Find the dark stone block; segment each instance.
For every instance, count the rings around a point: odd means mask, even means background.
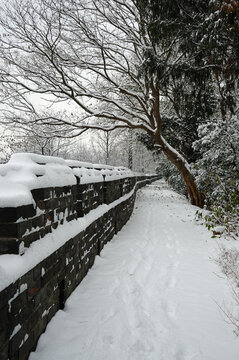
[[[53,189],[54,188],[38,188],[40,189],[35,189],[31,190],[32,195],[36,203],[37,202],[40,200],[43,200],[48,199],[52,197]]]
[[[8,318],[7,329],[8,339],[10,339],[10,337],[11,337],[14,330],[16,326],[20,324],[21,326],[19,319],[19,314],[14,314],[10,313],[8,314]]]
[[[59,256],[56,252],[54,252],[41,262],[41,267],[44,268],[45,273],[46,272],[55,265],[58,260]]]
[[[23,236],[26,232],[27,230],[31,230],[32,226],[32,221],[33,220],[29,219],[28,220],[16,223],[4,223],[0,224],[0,231],[1,237],[6,238],[19,238]]]
[[[9,352],[10,358],[16,353],[18,352],[20,345],[24,340],[24,338],[26,334],[27,333],[25,328],[22,326],[20,330],[10,339],[9,344]]]
[[[74,244],[74,243],[73,239],[68,239],[70,240],[66,242],[64,248],[66,258],[67,257],[69,257],[69,253],[72,248],[73,248]]]
[[[78,250],[78,246],[75,248],[73,244],[72,244],[70,249],[69,250],[69,256],[73,261],[74,257],[75,255],[76,257],[76,250],[77,248]]]
[[[18,233],[17,237],[19,238],[23,236],[24,236],[24,235],[27,231],[31,231],[32,229],[32,219],[28,219],[27,221],[17,223],[18,227]]]
[[[26,329],[27,329],[27,333],[31,333],[34,328],[36,323],[42,318],[42,315],[43,311],[42,306],[38,306],[37,308],[36,306],[30,315],[25,323]]]
[[[19,281],[19,288],[20,290],[22,285],[23,286],[27,285],[27,290],[26,288],[27,294],[27,298],[28,300],[32,298],[37,292],[40,288],[41,284],[40,273],[39,276],[35,278],[34,275],[35,272],[38,267],[37,266],[32,270],[31,270],[20,278]]]
[[[19,254],[19,250],[20,242],[17,238],[0,238],[0,255],[7,254]]]
[[[29,287],[28,292],[28,300],[34,298],[40,290],[41,288],[41,281],[39,280],[37,284],[34,285],[36,286],[33,286]]]
[[[56,289],[58,288],[58,284],[59,282],[57,278],[58,277],[55,277],[49,281],[46,285],[45,288],[46,286],[47,297],[45,301],[47,301],[49,305],[48,307],[49,307],[51,302],[50,297],[53,299],[55,294]]]
[[[47,318],[45,317],[40,319],[39,320],[36,324],[33,330],[34,340],[34,342],[37,342],[40,336],[45,330],[47,323]]]
[[[71,192],[71,186],[64,186],[63,188],[63,192],[65,195],[69,195]]]
[[[83,193],[87,190],[88,186],[88,184],[79,184],[77,187],[78,195],[82,196]]]
[[[16,281],[0,292],[0,308],[4,307],[8,302],[10,300],[14,297],[18,290],[18,281]]]
[[[27,287],[34,282],[33,275],[33,271],[31,270],[29,271],[19,278],[18,285],[19,289],[24,286],[24,287],[27,286]]]
[[[21,293],[14,299],[11,302],[11,313],[14,314],[18,314],[20,310],[26,306],[27,306],[27,290],[26,290]]]
[[[54,197],[58,198],[62,196],[63,194],[63,188],[61,187],[55,187],[54,190]]]
[[[22,217],[23,219],[30,218],[34,216],[35,216],[36,212],[35,207],[34,209],[33,205],[25,205],[25,206],[4,208],[0,208],[0,223],[11,222],[15,222],[20,218]]]
[[[0,309],[0,345],[0,349],[9,337],[9,324],[8,311],[8,307],[6,304],[6,306]]]
[[[61,197],[63,198],[59,198],[59,205],[58,205],[61,211],[64,211],[67,207],[69,202],[68,201],[68,197]]]
[[[35,346],[34,339],[34,335],[35,334],[31,333],[29,334],[27,339],[21,347],[20,346],[19,353],[19,360],[27,360],[29,358],[30,352],[34,350],[34,344]]]
[[[103,189],[104,197],[104,203],[109,204],[114,201],[118,199],[121,195],[120,182],[117,180],[113,181],[108,181],[104,183],[104,191]]]
[[[60,202],[61,200],[57,198],[53,198],[55,199],[50,199],[46,201],[45,202],[45,209],[48,211],[53,210],[59,207],[60,206]]]
[[[37,230],[37,231],[31,233],[25,236],[21,239],[24,243],[25,248],[26,247],[29,247],[31,243],[40,239],[40,231]]]
[[[40,229],[39,232],[40,238],[42,238],[46,235],[46,231],[45,227],[44,227]]]
[[[48,282],[52,280],[52,278],[54,278],[57,273],[57,271],[56,264],[49,269],[48,270],[42,277],[41,282],[41,287],[44,287]]]
[[[5,345],[0,346],[0,360],[7,360],[8,358],[8,342],[4,344]]]
[[[59,283],[60,280],[58,279],[61,279],[65,277],[65,258],[63,258],[63,260],[62,258],[60,262],[59,260],[55,267],[55,277],[56,275]]]
[[[21,324],[25,324],[34,311],[35,309],[35,305],[34,301],[29,300],[29,298],[28,297],[28,302],[26,307],[22,308],[20,313],[18,315],[18,322]]]
[[[56,222],[52,223],[52,228],[55,229],[57,228],[59,224],[57,223],[59,222]]]
[[[74,199],[76,199],[77,195],[77,184],[72,186],[71,187],[71,193]]]
[[[47,210],[46,209],[46,205],[44,200],[38,200],[36,203],[38,208],[43,211]]]
[[[46,222],[47,218],[45,214],[42,214],[32,219],[32,227],[35,228],[40,227],[40,228],[44,226]]]
[[[16,353],[11,356],[9,356],[9,360],[19,360],[19,351],[16,352]]]
[[[55,314],[59,308],[59,306],[56,301],[53,305],[52,303],[51,309],[50,307],[47,317],[47,322],[49,322]]]
[[[0,318],[1,320],[0,324],[0,328],[5,327],[5,325],[4,324],[8,322],[8,305],[6,301],[6,305],[1,308],[0,309]]]
[[[67,222],[69,222],[73,220],[77,219],[77,215],[76,214],[72,214],[66,217]]]
[[[46,225],[48,226],[45,226],[39,230],[40,238],[42,238],[49,233],[53,232],[52,231],[52,226],[50,225]]]
[[[51,283],[52,285],[51,293],[49,297],[47,297],[41,305],[42,311],[42,317],[48,316],[47,315],[49,310],[54,303],[55,303],[59,296],[59,290],[58,285],[55,281],[54,283]],[[57,291],[53,291],[54,287]],[[55,296],[58,294],[58,297]],[[50,286],[50,284],[48,285]]]
[[[83,217],[85,214],[85,212],[83,208],[83,204],[81,200],[78,200],[75,205],[75,209],[77,213],[78,218],[79,217]]]
[[[51,233],[53,228],[52,223],[51,224],[50,219],[44,227],[45,231],[45,234]]]
[[[36,214],[36,210],[33,205],[25,205],[27,206],[22,206],[18,208],[18,210],[21,215],[24,219],[27,218],[31,218],[35,216]]]
[[[41,277],[42,262],[40,263],[33,268],[33,279],[36,280],[40,279]]]
[[[49,212],[45,215],[46,219],[47,220],[51,222],[54,222],[54,211],[51,211]]]
[[[34,297],[33,299],[35,304],[35,305],[36,310],[41,304],[44,300],[45,299],[46,299],[48,295],[48,291],[47,291],[46,287],[42,287],[37,293]]]
[[[18,238],[18,224],[16,223],[4,223],[0,224],[0,231],[1,237],[6,238]]]
[[[79,244],[81,241],[83,236],[83,232],[80,233],[73,238],[72,237],[72,242],[74,245],[75,246],[79,246]]]
[[[61,246],[58,250],[57,248],[56,254],[59,259],[61,258],[65,258],[65,245]]]

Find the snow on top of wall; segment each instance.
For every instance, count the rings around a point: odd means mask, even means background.
[[[91,183],[103,181],[103,178],[105,181],[109,181],[116,180],[122,178],[135,176],[133,172],[131,170],[124,168],[119,168],[115,167],[111,169],[107,168],[87,168],[81,167],[83,168],[73,168],[73,173],[80,178],[80,183],[84,184],[85,183]]]
[[[76,160],[65,160],[68,166],[73,167],[83,167],[91,169],[93,168],[96,169],[103,169],[101,168],[108,169],[114,169],[114,167],[110,165],[100,164],[94,164],[87,162],[83,162]]]
[[[104,181],[110,181],[125,177],[131,177],[136,175],[132,171],[127,168],[123,167],[115,167],[110,165],[96,164],[74,160],[65,160],[68,166],[70,166],[73,170],[73,174],[81,178],[81,183],[98,182],[102,181],[104,176]]]
[[[65,163],[63,159],[59,158],[28,153],[16,153],[18,154],[13,154],[8,163],[0,165],[0,206],[5,207],[25,205],[33,203],[33,199],[31,194],[31,190],[37,188],[41,188],[53,186],[58,186],[71,185],[76,183],[76,180],[70,168]]]
[[[29,153],[17,153],[12,156],[7,164],[0,164],[0,207],[15,207],[34,203],[31,192],[32,189],[51,187],[63,186],[76,184],[76,176],[80,178],[80,183],[102,182],[105,177],[106,181],[119,179],[120,178],[134,176],[134,174],[128,169],[120,167],[113,167],[108,165],[92,164],[78,161],[66,160],[60,158]]]

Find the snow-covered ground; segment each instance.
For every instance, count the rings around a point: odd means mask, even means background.
[[[195,223],[194,218],[196,208],[190,205],[187,200],[169,189],[163,182],[158,182],[141,190],[138,194],[134,215],[123,229],[104,249],[87,276],[67,301],[64,311],[59,311],[48,326],[45,334],[41,336],[36,352],[31,354],[30,360],[179,360],[239,360],[239,339],[234,335],[232,326],[225,321],[220,306],[227,306],[232,301],[230,291],[226,281],[221,275],[219,269],[213,260],[217,255],[219,242],[226,241],[221,239],[212,239],[206,228]]]

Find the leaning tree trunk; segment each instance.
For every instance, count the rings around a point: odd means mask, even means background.
[[[159,136],[156,141],[156,145],[158,145],[162,150],[169,160],[176,166],[180,173],[184,181],[187,188],[188,194],[190,196],[191,202],[192,204],[202,208],[204,204],[204,198],[203,196],[198,189],[193,175],[190,170],[186,160],[175,150],[166,142],[167,141],[160,136]]]

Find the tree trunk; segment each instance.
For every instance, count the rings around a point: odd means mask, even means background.
[[[109,133],[107,130],[106,135],[106,165],[110,164],[109,163]]]
[[[128,132],[128,168],[132,170],[133,168],[133,134],[132,129],[129,129]]]
[[[203,194],[201,194],[197,187],[194,176],[192,174],[189,168],[189,166],[186,160],[174,149],[166,142],[167,141],[160,136],[156,139],[156,143],[162,150],[169,160],[176,166],[180,173],[184,181],[187,188],[188,194],[191,200],[192,205],[195,205],[201,208],[203,207],[204,203],[204,199]]]

